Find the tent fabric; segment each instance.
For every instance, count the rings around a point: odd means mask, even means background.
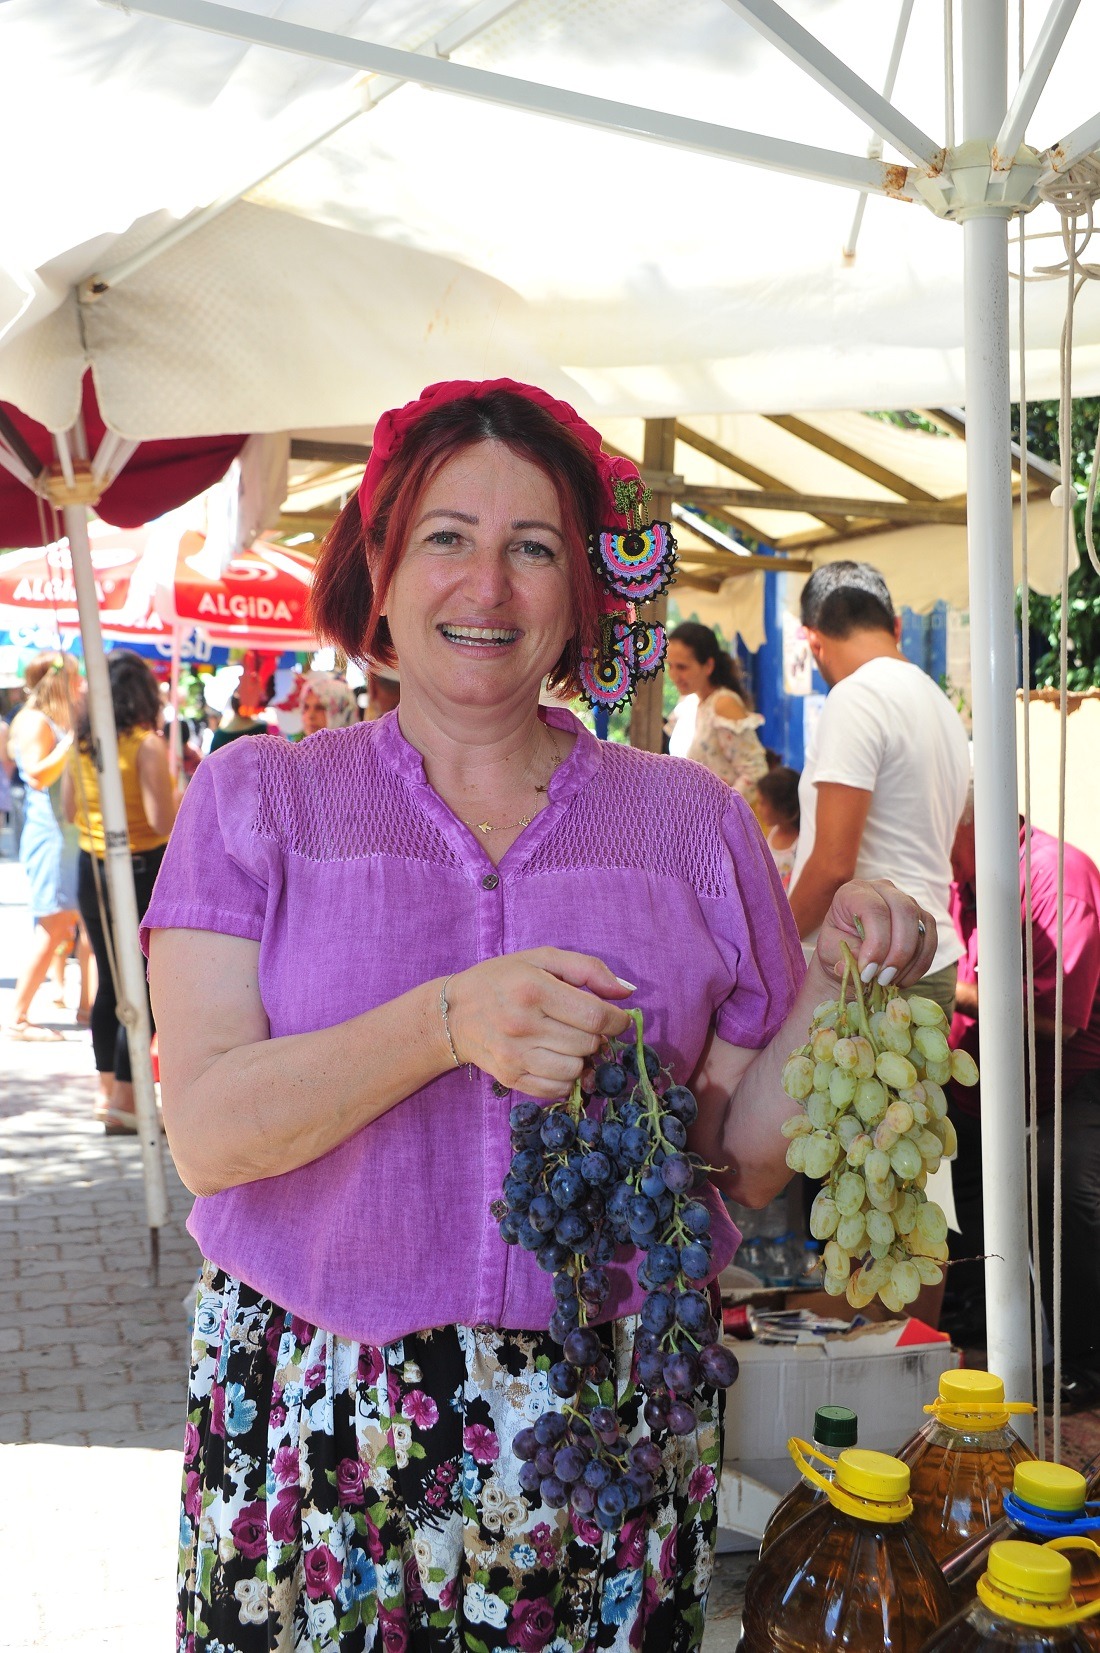
[[[217,435],[196,438],[142,442],[117,478],[103,494],[96,508],[100,518],[118,529],[134,529],[197,496],[223,476],[246,441],[241,435]],[[0,470],[0,544],[15,547],[41,546],[50,542],[57,528],[52,514],[29,488],[5,470]],[[51,432],[11,405],[0,404],[8,418],[43,464],[55,463]],[[90,452],[93,456],[106,428],[89,376],[80,381],[82,414]],[[74,416],[52,428],[65,430],[75,421]]]
[[[72,423],[83,369],[90,363],[107,421],[123,436],[159,437],[365,424],[433,379],[509,375],[541,382],[594,417],[958,404],[964,398],[961,230],[918,203],[870,198],[855,261],[841,257],[857,196],[849,190],[406,84],[273,175],[245,199],[93,302],[78,303],[73,286],[159,236],[196,208],[243,187],[388,86],[341,68],[80,0],[9,0],[0,10],[0,47],[7,70],[0,143],[13,156],[35,132],[34,164],[8,169],[0,292],[0,395],[55,429]],[[760,38],[720,0],[523,0],[451,53],[453,61],[862,156],[869,136],[862,121]],[[464,9],[453,0],[249,0],[248,10],[416,50]],[[898,10],[877,0],[787,0],[790,13],[872,85],[882,84]],[[1080,65],[1100,58],[1100,7],[1080,7],[1026,136],[1042,148],[1094,113],[1095,91]],[[893,101],[936,139],[944,138],[942,21],[938,8],[916,8]],[[1064,283],[1029,288],[1029,387],[1033,397],[1055,394]],[[1100,291],[1091,283],[1078,304],[1075,365],[1078,392],[1100,390]],[[1057,259],[1053,210],[1042,206],[1028,217],[1028,270]],[[1029,49],[1043,19],[1035,6],[1027,12]],[[83,164],[92,131],[99,165]]]

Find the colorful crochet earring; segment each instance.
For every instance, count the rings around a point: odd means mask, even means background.
[[[604,528],[589,536],[588,555],[598,579],[613,596],[624,599],[623,608],[602,620],[600,647],[587,653],[579,668],[583,696],[592,708],[620,709],[631,701],[639,680],[653,676],[661,669],[668,641],[663,625],[637,621],[633,605],[659,596],[675,578],[676,542],[669,523],[654,520],[642,526],[640,520],[648,511],[652,494],[638,477],[614,480],[613,495],[616,511],[626,519],[626,527]]]

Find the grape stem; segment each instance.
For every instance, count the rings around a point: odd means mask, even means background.
[[[850,980],[853,989],[859,1028],[861,1033],[875,1049],[875,1043],[872,1036],[857,962],[846,942],[842,942],[841,946],[845,969],[841,987],[840,1003],[843,1009],[846,1003],[847,986]]]

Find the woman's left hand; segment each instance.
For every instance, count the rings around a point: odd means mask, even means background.
[[[877,979],[884,985],[912,986],[930,970],[937,948],[937,923],[930,913],[888,880],[853,880],[841,886],[834,896],[820,931],[814,959],[827,978],[838,978],[843,972],[842,943],[847,945],[855,957],[864,983]]]

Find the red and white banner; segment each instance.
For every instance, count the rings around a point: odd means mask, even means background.
[[[299,551],[261,540],[230,562],[220,577],[211,578],[203,559],[204,537],[191,530],[181,537],[170,598],[176,620],[200,626],[213,641],[249,645],[264,643],[288,649],[316,646],[306,618],[306,604],[314,563]]]

